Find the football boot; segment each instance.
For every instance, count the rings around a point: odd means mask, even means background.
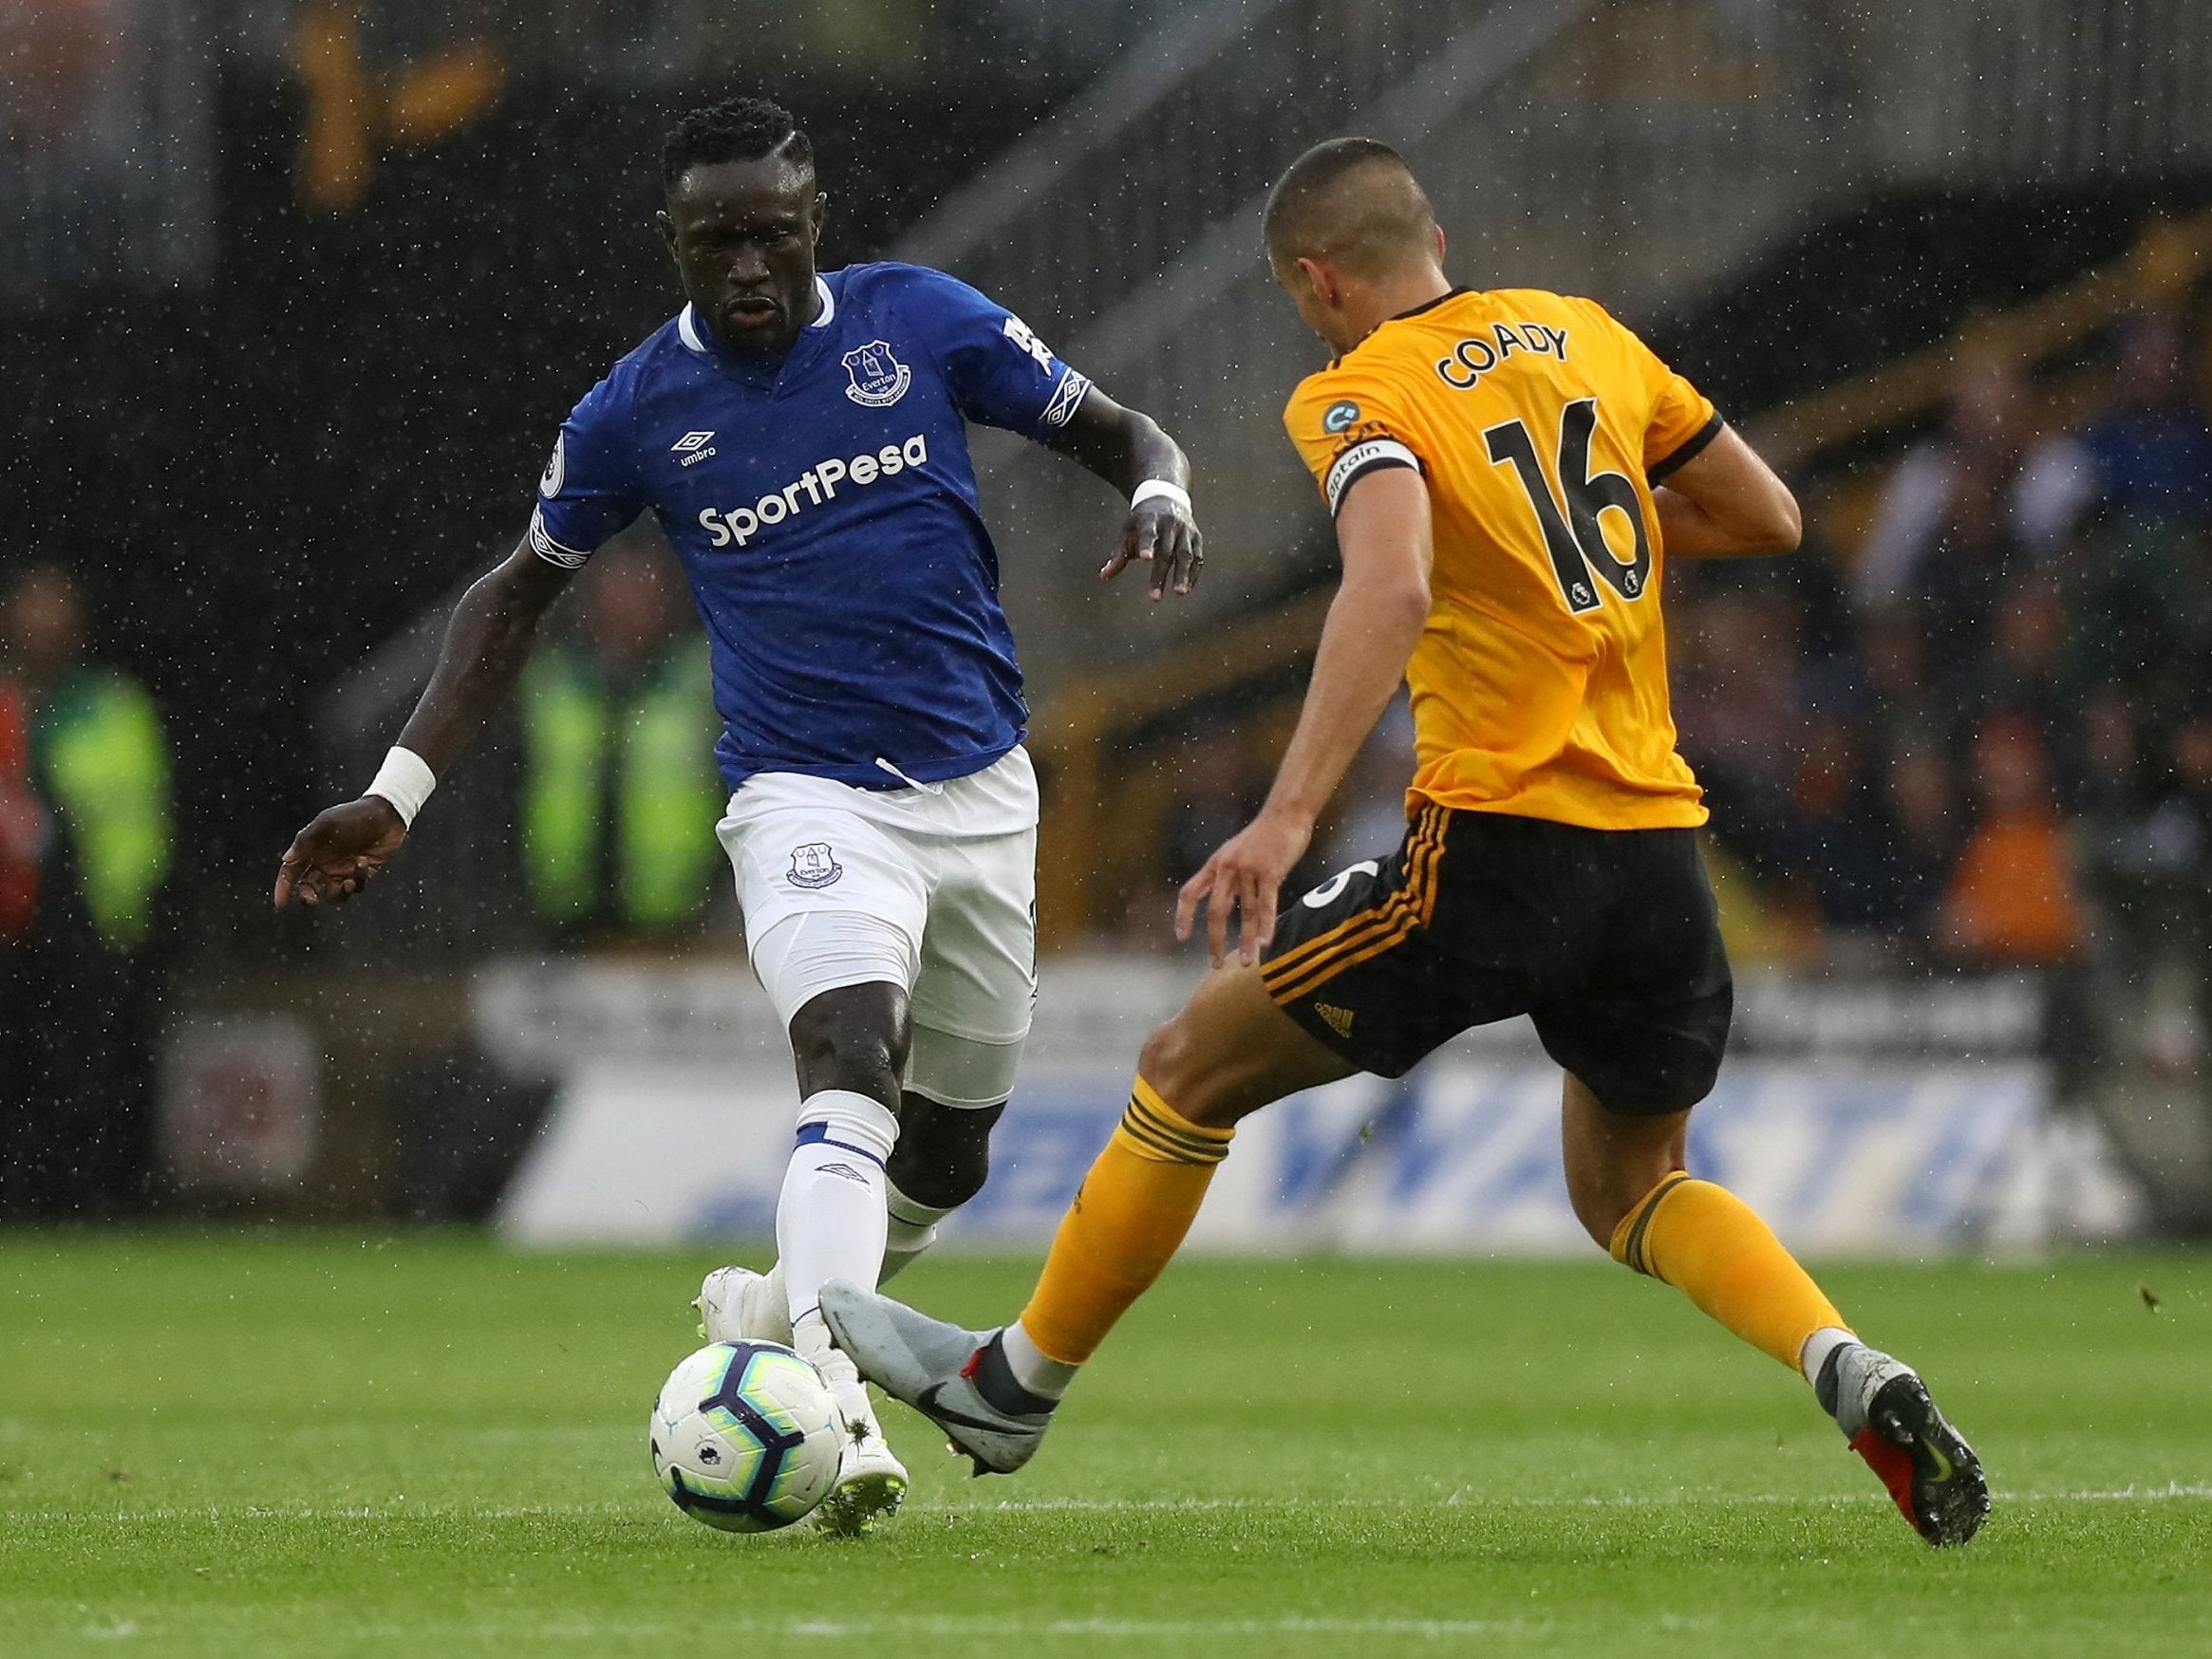
[[[997,1332],[974,1332],[927,1316],[898,1301],[846,1282],[833,1281],[822,1288],[822,1313],[837,1343],[866,1377],[936,1424],[947,1435],[952,1449],[970,1458],[975,1475],[1013,1472],[1032,1458],[1053,1415],[1049,1403],[1038,1410],[1006,1410],[984,1395],[981,1375],[995,1359],[1002,1399],[1018,1390],[996,1346]]]
[[[1817,1398],[1835,1420],[1849,1444],[1879,1478],[1906,1519],[1932,1546],[1962,1545],[1978,1532],[1992,1507],[1988,1485],[1979,1459],[1936,1407],[1919,1375],[1897,1359],[1859,1343],[1846,1343],[1828,1356],[1815,1386]]]

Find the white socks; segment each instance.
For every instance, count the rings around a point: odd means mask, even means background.
[[[1012,1374],[1024,1389],[1041,1398],[1056,1401],[1062,1397],[1081,1367],[1052,1359],[1040,1351],[1030,1338],[1019,1319],[1003,1330],[999,1342]]]
[[[1830,1354],[1838,1348],[1860,1340],[1851,1333],[1835,1326],[1818,1329],[1806,1341],[1799,1354],[1799,1368],[1809,1383],[1817,1386],[1822,1370]]]
[[[908,1197],[894,1185],[887,1185],[888,1235],[879,1284],[888,1283],[937,1240],[937,1225],[952,1209],[924,1204]]]
[[[819,1287],[834,1278],[873,1289],[884,1267],[888,1225],[886,1164],[897,1137],[898,1122],[892,1110],[872,1098],[853,1091],[824,1090],[801,1102],[797,1138],[777,1204],[777,1238],[780,1265],[795,1333],[810,1319],[819,1328]]]

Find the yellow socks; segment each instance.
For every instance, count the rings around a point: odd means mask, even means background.
[[[1021,1318],[1021,1326],[1041,1354],[1065,1365],[1078,1365],[1088,1360],[1119,1317],[1156,1278],[1180,1244],[1200,1208],[1215,1166],[1225,1158],[1233,1130],[1204,1128],[1180,1117],[1139,1077],[1121,1123],[1089,1172],[1059,1227],[1037,1287]]]
[[[1036,1289],[1019,1322],[1040,1357],[1066,1367],[1086,1363],[1128,1307],[1156,1279],[1182,1241],[1200,1208],[1214,1168],[1225,1158],[1233,1131],[1201,1128],[1181,1117],[1140,1077],[1119,1126],[1097,1158],[1060,1225]],[[1808,1338],[1820,1330],[1848,1329],[1828,1300],[1754,1212],[1725,1189],[1678,1172],[1661,1181],[1625,1217],[1611,1239],[1611,1254],[1621,1262],[1681,1289],[1700,1309],[1743,1339],[1795,1370]]]
[[[1832,1305],[1754,1211],[1727,1190],[1678,1171],[1665,1178],[1633,1207],[1613,1234],[1609,1250],[1616,1260],[1682,1290],[1696,1306],[1742,1339],[1795,1370],[1807,1338],[1824,1328],[1847,1328]]]

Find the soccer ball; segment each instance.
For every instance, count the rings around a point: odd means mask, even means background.
[[[655,1476],[677,1506],[706,1525],[731,1532],[762,1532],[786,1526],[810,1513],[831,1490],[838,1472],[844,1434],[842,1420],[829,1388],[814,1366],[789,1349],[770,1342],[710,1344],[678,1364],[660,1392],[647,1430]]]

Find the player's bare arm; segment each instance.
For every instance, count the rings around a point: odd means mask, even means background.
[[[1199,904],[1207,904],[1209,955],[1215,967],[1226,961],[1231,909],[1243,916],[1237,959],[1247,967],[1257,960],[1274,936],[1279,888],[1308,846],[1317,818],[1400,684],[1430,611],[1433,546],[1429,497],[1422,475],[1406,466],[1368,473],[1346,491],[1337,520],[1343,576],[1324,624],[1301,716],[1265,803],[1252,824],[1219,848],[1180,891],[1176,915],[1177,938],[1189,939]]]
[[[1712,443],[1671,474],[1653,493],[1666,553],[1679,557],[1727,557],[1782,554],[1799,546],[1803,528],[1798,505],[1787,485],[1733,428],[1723,427]]]
[[[1148,415],[1124,407],[1093,386],[1052,445],[1128,496],[1134,496],[1145,483],[1157,480],[1188,494],[1190,475],[1188,460],[1179,447]],[[1126,521],[1120,548],[1099,571],[1102,579],[1112,580],[1134,560],[1152,564],[1151,597],[1156,602],[1170,590],[1186,595],[1197,582],[1202,560],[1202,539],[1188,503],[1163,493],[1134,500]]]
[[[400,746],[422,757],[434,774],[442,774],[514,688],[531,653],[542,617],[573,574],[541,558],[525,540],[504,562],[471,586],[453,612],[435,671],[399,739]],[[281,861],[272,899],[280,910],[296,896],[307,905],[345,901],[375,879],[404,841],[407,826],[397,807],[373,792],[324,811],[298,834]]]

